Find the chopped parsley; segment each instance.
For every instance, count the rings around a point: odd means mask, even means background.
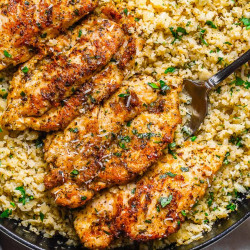
[[[243,86],[247,89],[249,89],[250,85],[250,82],[246,81],[245,81],[239,77],[237,75],[235,79],[232,83],[231,81],[231,84],[235,84],[237,86]]]
[[[220,63],[224,60],[223,57],[218,57],[218,62],[217,60],[216,64],[222,64]]]
[[[27,74],[29,70],[26,66],[21,69],[23,73]]]
[[[229,42],[224,42],[224,44],[231,45],[233,45]]]
[[[79,132],[78,128],[69,128],[69,131],[74,133],[78,133]]]
[[[88,198],[85,196],[81,196],[81,200],[86,200]]]
[[[208,206],[210,207],[212,205],[214,198],[214,193],[213,192],[209,192]]]
[[[17,207],[16,206],[14,202],[10,202],[10,203],[13,207]]]
[[[178,174],[175,174],[171,172],[168,172],[162,175],[160,175],[160,179],[163,179],[167,177],[167,176],[172,177],[172,178],[176,176]]]
[[[176,68],[174,67],[168,67],[165,71],[164,73],[167,74],[168,73],[172,73],[176,71]]]
[[[133,121],[128,121],[126,124],[127,127],[130,127],[132,122]]]
[[[208,20],[208,22],[207,20],[205,24],[209,25],[211,28],[217,29],[216,25],[211,21]]]
[[[221,86],[219,86],[216,90],[216,91],[219,95],[221,92]]]
[[[47,37],[47,33],[44,33],[39,36],[42,38],[46,38]]]
[[[136,188],[133,188],[131,191],[132,194],[135,194],[136,190]]]
[[[118,157],[121,157],[122,154],[120,152],[116,152],[112,154],[116,156]]]
[[[2,99],[7,99],[8,93],[3,94],[2,97],[1,95]]]
[[[175,152],[170,149],[169,148],[169,153],[174,157],[172,158],[177,159],[176,152]]]
[[[79,12],[79,11],[80,10],[76,9],[75,8],[74,13],[77,17],[78,16],[80,15]]]
[[[189,167],[182,167],[180,168],[182,172],[189,172]]]
[[[119,139],[125,142],[130,142],[131,140],[132,139],[128,136],[118,136]]]
[[[230,138],[229,142],[237,146],[238,147],[242,147],[243,146],[242,141],[242,137],[238,136],[232,135]]]
[[[82,35],[82,30],[79,30],[78,35],[79,39]]]
[[[146,222],[145,223],[151,224],[153,222],[149,219],[144,221]]]
[[[130,94],[129,90],[126,90],[126,93],[122,93],[118,95],[119,97],[124,98],[130,96]]]
[[[4,50],[3,52],[5,57],[10,58],[13,56],[7,52],[9,51]]]
[[[14,189],[20,191],[21,195],[20,199],[19,197],[19,202],[23,203],[23,205],[24,205],[31,200],[35,199],[33,198],[35,197],[26,195],[26,192],[23,186],[20,186]]]
[[[139,18],[135,18],[133,19],[137,22],[139,22],[140,19]]]
[[[200,37],[201,43],[207,46],[208,46],[208,43],[205,41],[204,36],[204,35],[206,31],[206,29],[201,29],[200,32]]]
[[[71,177],[76,177],[79,173],[80,172],[76,169],[75,169],[70,173]]]
[[[0,218],[8,218],[10,214],[11,215],[12,214],[12,210],[7,209],[0,214]]]
[[[173,43],[177,40],[181,40],[183,36],[184,35],[188,34],[186,31],[186,29],[181,27],[177,27],[176,31],[173,27],[171,27],[169,28],[174,38],[174,39],[171,43],[171,44],[175,44]]]
[[[181,212],[183,216],[186,216],[186,214],[185,210],[182,210]]]
[[[44,217],[45,216],[41,211],[40,213],[40,219],[43,223]]]
[[[24,91],[23,91],[19,94],[23,97],[27,96],[26,95]]]
[[[250,18],[247,18],[243,17],[239,20],[244,24],[242,25],[246,26],[246,29],[249,30],[250,28]]]
[[[232,203],[229,203],[226,207],[228,210],[235,211],[236,207],[236,204]]]
[[[167,94],[166,93],[170,88],[166,83],[166,82],[162,80],[158,81],[160,82],[161,94],[163,95]]]
[[[126,16],[128,15],[128,9],[126,7],[123,11]]]
[[[225,155],[225,157],[223,161],[223,164],[228,165],[229,163],[228,156],[230,156],[230,154],[228,151]]]
[[[151,88],[155,89],[159,89],[159,86],[154,83],[147,83]]]
[[[176,147],[176,143],[174,141],[173,143],[171,143],[167,146],[171,149],[172,149]]]
[[[183,126],[182,131],[183,133],[188,135],[189,137],[192,133],[192,132],[190,128],[186,126]]]
[[[43,147],[44,144],[42,139],[40,136],[35,142],[35,144],[36,148],[40,148]]]
[[[123,149],[127,149],[125,144],[121,142],[119,142],[119,146]]]
[[[197,138],[197,136],[193,136],[192,138],[191,136],[191,141],[194,142]]]
[[[172,202],[173,195],[169,195],[168,197],[161,197],[159,201],[162,208],[166,207],[169,203],[170,205],[171,200]]]

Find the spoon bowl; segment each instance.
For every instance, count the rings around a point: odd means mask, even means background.
[[[187,124],[185,125],[189,133],[185,140],[190,136],[194,134],[198,130],[200,126],[203,122],[207,114],[208,110],[208,94],[210,90],[215,88],[220,83],[237,69],[241,66],[246,63],[250,60],[250,50],[249,50],[231,64],[210,78],[206,81],[197,81],[186,79],[184,79],[184,84],[183,91],[191,97],[191,105],[190,103],[191,111],[191,118]]]

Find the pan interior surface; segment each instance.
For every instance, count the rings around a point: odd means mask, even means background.
[[[0,231],[8,237],[10,241],[13,240],[19,244],[31,249],[39,250],[44,249],[65,249],[74,250],[78,247],[68,246],[64,243],[68,240],[61,236],[57,236],[52,238],[45,238],[41,235],[37,235],[34,233],[29,231],[25,227],[19,226],[17,221],[5,219],[0,221]],[[240,225],[246,220],[250,217],[250,199],[244,199],[238,206],[238,210],[230,214],[230,215],[226,220],[224,219],[219,220],[214,224],[213,229],[209,232],[204,234],[204,237],[187,245],[177,246],[172,245],[164,249],[174,249],[178,250],[195,249],[201,249],[210,245],[219,240],[232,231]],[[135,245],[122,248],[120,249],[137,249],[138,244],[133,244]]]

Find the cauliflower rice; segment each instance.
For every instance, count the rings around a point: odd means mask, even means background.
[[[158,0],[113,0],[125,13],[134,15],[140,27],[141,36],[145,39],[145,46],[136,61],[134,73],[147,74],[159,79],[166,74],[178,76],[185,78],[205,80],[233,61],[239,56],[250,48],[250,30],[249,26],[250,10],[250,2],[246,0],[178,0],[174,1]],[[209,113],[197,134],[196,142],[207,143],[208,145],[219,144],[227,146],[227,152],[223,166],[219,172],[214,178],[203,199],[198,202],[187,216],[187,220],[179,231],[165,240],[155,242],[156,249],[171,242],[175,242],[179,245],[189,243],[202,237],[203,232],[212,230],[212,226],[217,219],[227,217],[229,213],[237,209],[236,201],[240,192],[249,197],[250,177],[250,157],[249,152],[250,138],[249,134],[250,122],[250,105],[249,82],[250,74],[248,65],[243,65],[237,73],[232,75],[215,90],[210,93]],[[65,209],[58,208],[45,190],[43,182],[44,175],[48,172],[48,168],[43,159],[42,146],[39,132],[34,131],[14,132],[1,131],[0,136],[0,209],[0,217],[6,216],[16,219],[21,219],[21,224],[28,227],[36,233],[44,233],[45,237],[51,237],[57,233],[69,238],[69,244],[77,243],[77,238],[71,222],[70,216]],[[0,112],[2,113],[6,106],[6,99],[9,83],[12,73],[1,72],[0,81]],[[183,117],[183,124],[179,126],[175,139],[176,145],[181,146],[183,142],[183,126],[190,112],[184,105],[190,101],[182,93],[181,98],[181,113]],[[101,4],[108,1],[100,0]]]

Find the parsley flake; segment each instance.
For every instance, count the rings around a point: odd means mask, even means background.
[[[168,197],[161,197],[159,201],[161,205],[162,208],[166,207],[169,203],[170,205],[171,200],[172,202],[173,195],[169,195]]]

